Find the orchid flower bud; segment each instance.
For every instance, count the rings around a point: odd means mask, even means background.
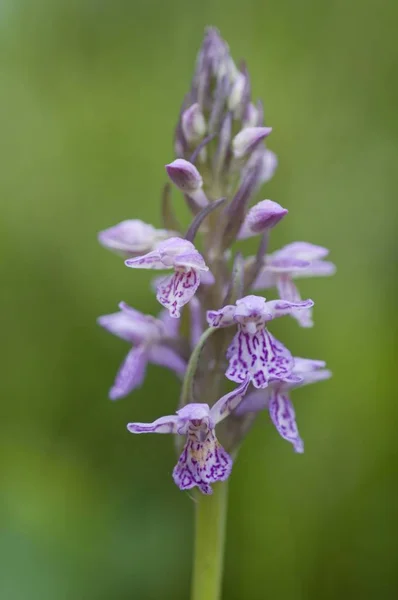
[[[270,135],[272,128],[268,127],[247,127],[239,132],[233,139],[232,144],[233,151],[235,158],[241,158],[253,151],[260,142]]]
[[[166,170],[171,181],[183,192],[192,198],[198,205],[202,207],[206,205],[208,201],[202,189],[203,183],[202,177],[196,167],[188,161],[184,159],[177,159],[166,166]]]
[[[263,200],[255,205],[249,210],[240,230],[238,236],[239,239],[245,239],[264,232],[265,231],[274,227],[279,221],[285,217],[288,212],[287,210],[277,203],[270,200]]]
[[[181,118],[182,130],[186,139],[190,143],[197,142],[202,138],[206,131],[206,123],[202,112],[198,103],[195,103],[186,110],[183,113]]]

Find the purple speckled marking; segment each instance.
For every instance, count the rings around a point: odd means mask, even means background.
[[[287,301],[296,303],[301,301],[301,297],[298,289],[292,280],[290,275],[284,274],[277,277],[277,287],[280,298]],[[292,310],[290,314],[297,321],[301,327],[313,327],[312,312],[312,307],[299,309]]]
[[[200,284],[200,275],[195,269],[184,269],[176,269],[174,274],[166,278],[159,283],[157,290],[157,299],[164,307],[168,309],[171,317],[176,318],[180,318],[180,308],[191,300]]]
[[[132,258],[125,261],[125,265],[131,268],[141,268],[150,269],[163,270],[168,268],[162,261],[158,251],[156,250],[144,255],[140,257]]]
[[[288,395],[276,390],[274,390],[271,395],[268,406],[270,417],[281,437],[290,442],[293,446],[295,452],[300,453],[304,452],[304,445],[299,433],[295,417],[295,411]]]
[[[196,426],[191,423],[188,430],[187,441],[178,462],[173,471],[173,478],[176,484],[180,489],[186,490],[198,485],[201,492],[205,494],[212,494],[211,483],[227,479],[230,474],[232,467],[232,459],[226,452],[219,443],[213,430],[208,429],[204,441],[201,441],[203,430],[201,430],[202,425]]]
[[[259,329],[254,333],[250,333],[242,326],[238,326],[239,329],[230,346],[227,353],[230,364],[225,375],[231,380],[241,384],[249,375],[255,388],[263,388],[267,386],[269,379],[282,379],[290,373],[293,365],[293,360],[289,351],[264,328]]]

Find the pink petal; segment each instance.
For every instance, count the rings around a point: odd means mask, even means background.
[[[214,422],[217,423],[221,421],[234,411],[241,402],[248,388],[250,382],[250,378],[248,376],[247,379],[239,386],[218,400],[211,409],[211,416]]]
[[[146,347],[139,347],[137,348],[133,348],[128,354],[117,374],[114,384],[109,393],[110,400],[117,400],[129,394],[134,389],[142,385],[145,375],[148,358]]]
[[[282,299],[292,303],[300,304],[301,298],[300,293],[290,277],[287,275],[278,276],[277,283],[278,293]],[[308,328],[313,326],[312,311],[313,303],[306,307],[293,309],[290,314],[299,324],[302,327]]]
[[[220,310],[208,311],[206,316],[209,326],[214,327],[227,327],[233,325],[235,322],[234,318],[236,309],[236,307],[232,305],[227,305]]]
[[[163,261],[161,260],[159,252],[156,250],[139,257],[129,259],[125,261],[125,265],[131,268],[153,269],[158,270],[165,270],[171,267],[165,265]]]
[[[149,361],[153,363],[167,368],[175,372],[177,375],[182,376],[185,374],[187,364],[178,354],[171,349],[165,346],[159,345],[155,345],[150,348],[149,353]]]
[[[194,268],[198,270],[207,271],[209,270],[205,263],[204,259],[199,252],[196,251],[176,256],[174,263],[175,267],[179,267]]]
[[[170,415],[158,419],[151,423],[129,423],[126,428],[132,433],[138,434],[145,433],[177,433],[180,424],[180,420],[178,416],[174,415]]]

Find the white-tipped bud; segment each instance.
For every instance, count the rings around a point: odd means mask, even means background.
[[[267,137],[272,132],[272,128],[268,127],[247,127],[239,132],[233,139],[232,144],[233,151],[235,158],[241,158],[253,151],[260,142]]]
[[[262,163],[261,178],[260,176],[261,181],[261,185],[269,181],[273,176],[276,169],[278,165],[278,161],[277,157],[274,152],[266,148],[262,154]]]
[[[244,97],[247,83],[247,79],[244,73],[239,72],[231,91],[228,101],[228,106],[229,110],[234,111],[238,109]]]
[[[184,112],[182,115],[181,122],[182,130],[186,139],[190,143],[197,142],[203,137],[206,131],[206,123],[202,112],[198,103],[195,103],[186,110]]]
[[[243,128],[250,128],[254,127],[259,124],[258,123],[258,119],[259,115],[256,106],[252,103],[251,102],[247,105],[246,110],[243,118],[243,122],[242,124]]]

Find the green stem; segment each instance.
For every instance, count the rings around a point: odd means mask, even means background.
[[[194,401],[193,396],[193,382],[202,350],[208,339],[216,330],[216,328],[209,327],[202,335],[197,345],[192,352],[187,368],[184,380],[182,385],[182,389],[180,401],[180,407]]]
[[[219,600],[221,596],[221,589],[223,566],[224,546],[228,490],[227,482],[217,482],[213,488],[215,492],[211,495],[198,494],[196,505],[194,562],[191,600]]]

